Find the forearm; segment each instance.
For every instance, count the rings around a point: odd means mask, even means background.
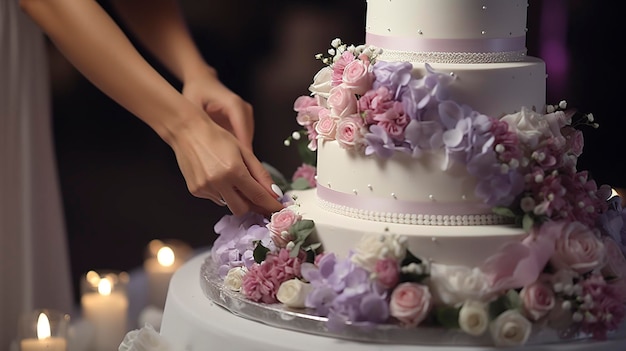
[[[136,50],[125,35],[108,14],[93,0],[21,0],[20,5],[43,30],[72,64],[87,78],[102,91],[153,128],[158,134],[165,138],[176,124],[182,122],[176,120],[176,116],[183,116],[182,110],[190,108],[184,105],[189,103],[155,70],[150,66]]]
[[[147,49],[158,59],[179,79],[184,82],[198,72],[209,70],[215,75],[214,70],[206,64],[192,39],[180,8],[176,0],[116,0],[112,3],[125,24]]]

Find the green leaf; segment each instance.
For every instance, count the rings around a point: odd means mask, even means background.
[[[504,207],[494,207],[492,210],[495,214],[507,217],[516,217],[516,215],[510,208]]]
[[[522,302],[518,292],[512,289],[508,291],[507,290],[506,294],[500,296],[489,304],[489,314],[491,319],[495,319],[499,315],[504,312],[508,310],[515,309],[521,309],[522,305]]]
[[[489,313],[490,319],[494,319],[499,315],[505,311],[507,310],[506,303],[506,296],[502,295],[503,296],[500,296],[495,300],[490,303],[489,304]]]
[[[526,232],[530,232],[534,224],[534,220],[532,216],[529,214],[525,214],[522,220],[522,227]]]
[[[312,188],[308,181],[305,178],[301,177],[299,178],[298,178],[291,183],[291,189],[296,190],[304,190]]]
[[[290,257],[297,257],[300,251],[300,249],[303,243],[303,241],[295,241],[294,244],[293,248],[290,251]]]
[[[316,152],[313,151],[308,148],[308,138],[301,138],[299,142],[297,144],[299,155],[303,163],[309,164],[315,166],[317,160],[316,156]]]
[[[270,250],[262,245],[260,241],[257,241],[256,245],[253,251],[253,257],[256,263],[260,263],[264,261],[267,255],[267,254]]]
[[[457,308],[449,306],[442,306],[436,308],[435,315],[436,321],[440,324],[446,328],[455,329],[459,329],[459,314],[460,308]]]
[[[506,293],[508,309],[512,309],[521,310],[523,303],[521,298],[519,294],[516,290],[511,289]]]
[[[265,169],[267,170],[271,177],[274,183],[280,187],[283,192],[284,193],[290,190],[290,185],[286,178],[284,176],[279,170],[267,163],[263,162],[262,164]]]
[[[311,234],[314,229],[315,225],[313,220],[304,219],[299,221],[290,227],[289,232],[292,235],[296,238],[294,241],[303,241]]]

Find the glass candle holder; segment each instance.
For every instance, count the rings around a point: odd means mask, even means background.
[[[18,325],[18,342],[20,351],[68,351],[68,343],[67,339],[70,320],[70,315],[59,311],[47,309],[39,309],[31,312],[22,314],[19,318]]]
[[[149,305],[164,309],[169,283],[174,272],[184,264],[192,256],[192,250],[190,246],[183,242],[175,239],[159,240],[154,239],[148,245],[146,251],[144,265],[144,270],[146,274],[148,283],[148,288],[147,292]]]
[[[104,351],[117,350],[127,332],[128,308],[128,300],[126,288],[129,282],[129,275],[125,272],[109,270],[102,271],[89,271],[82,277],[81,284],[81,304],[83,316],[86,320],[90,322],[94,328],[94,337],[92,341],[92,350],[97,351]]]

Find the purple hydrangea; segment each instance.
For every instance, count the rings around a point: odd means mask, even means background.
[[[319,261],[317,266],[310,263],[303,263],[301,270],[303,277],[311,283],[313,290],[308,294],[305,302],[306,306],[315,310],[317,314],[328,317],[328,328],[332,330],[338,330],[348,321],[365,325],[384,322],[389,318],[388,301],[388,294],[386,289],[370,278],[370,272],[352,262],[349,258],[339,260],[332,252],[324,255]]]
[[[273,244],[270,238],[270,232],[267,228],[268,220],[259,214],[250,212],[240,216],[230,215],[225,215],[215,224],[214,229],[218,236],[211,249],[211,256],[215,262],[219,265],[218,273],[223,279],[231,268],[244,266],[249,268],[254,262],[253,254],[255,242],[259,241],[271,251],[274,250]]]

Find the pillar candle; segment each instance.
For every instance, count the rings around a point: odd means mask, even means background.
[[[69,315],[49,310],[37,310],[32,313],[28,313],[21,317],[19,326],[20,334],[19,347],[21,351],[67,351],[67,341],[66,336],[69,320]],[[35,315],[37,319],[35,323]],[[51,321],[53,326],[51,328]]]
[[[114,273],[109,273],[101,275],[91,270],[85,277],[85,283],[81,299],[81,305],[84,318],[92,324],[94,328],[94,338],[92,344],[94,351],[105,351],[116,350],[127,333],[128,303],[125,287],[127,276],[124,272],[120,274]]]
[[[168,240],[164,241],[158,240],[154,240],[149,243],[146,258],[144,262],[144,269],[147,277],[148,285],[148,304],[163,309],[165,304],[169,283],[174,272],[189,258],[191,251],[189,246],[179,241],[173,240]]]

